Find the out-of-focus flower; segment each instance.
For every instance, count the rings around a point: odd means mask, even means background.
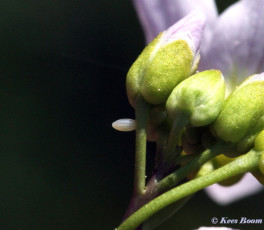
[[[207,194],[217,203],[224,206],[237,201],[245,197],[245,196],[249,196],[254,194],[262,189],[264,187],[249,173],[247,173],[240,182],[228,187],[222,186],[218,184],[215,184],[208,187],[206,189]]]
[[[238,230],[240,229],[236,229],[224,227],[201,227],[195,230]]]
[[[215,69],[219,69],[225,77],[228,94],[247,77],[254,74],[264,72],[264,44],[263,40],[264,34],[264,19],[263,15],[264,9],[264,0],[241,0],[227,8],[222,14],[218,16],[216,6],[214,0],[134,0],[134,4],[146,36],[146,41],[149,42],[160,32],[164,30],[193,10],[197,9],[203,12],[207,17],[207,22],[201,47],[201,58],[198,70]],[[229,187],[222,187],[218,185],[212,185],[206,189],[211,197],[219,203],[225,205],[243,197],[259,191],[263,188],[252,176],[248,174],[238,183]]]
[[[177,21],[184,17],[193,10],[197,9],[202,12],[207,16],[207,27],[212,28],[214,22],[217,18],[217,10],[213,0],[208,0],[134,0],[134,4],[138,14],[141,23],[144,30],[147,43],[151,42],[160,32],[165,30]]]

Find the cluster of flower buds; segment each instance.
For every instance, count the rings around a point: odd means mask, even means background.
[[[196,10],[161,34],[146,47],[132,66],[127,75],[126,86],[129,102],[135,108],[136,100],[139,96],[149,105],[150,111],[148,121],[148,139],[152,141],[158,141],[161,137],[165,143],[164,151],[167,152],[166,143],[175,141],[173,147],[181,149],[182,154],[198,154],[218,142],[232,146],[229,151],[223,153],[226,157],[222,156],[214,159],[213,163],[216,169],[233,160],[227,157],[236,158],[254,148],[258,151],[264,151],[264,97],[264,73],[251,76],[240,85],[226,98],[224,78],[219,70],[208,70],[200,72],[196,72],[200,56],[199,51],[202,33],[205,25],[205,17]],[[264,154],[259,167],[259,172],[253,175],[260,175],[264,183]],[[129,120],[129,129],[125,127],[126,121],[122,120],[123,130],[133,130],[136,124]],[[175,121],[183,123],[179,131],[174,129]],[[178,132],[177,140],[171,139],[171,132]],[[237,177],[224,184],[233,184],[241,178]]]

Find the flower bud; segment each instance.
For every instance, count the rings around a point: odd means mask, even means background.
[[[186,78],[190,76],[191,73],[195,71],[199,58],[199,48],[202,34],[205,23],[205,18],[203,14],[198,11],[194,11],[162,33],[156,38],[146,47],[138,58],[131,67],[127,75],[126,84],[127,92],[129,100],[132,106],[134,106],[134,100],[139,95],[143,96],[146,102],[156,105],[165,103],[170,93],[177,84]]]
[[[190,77],[182,82],[177,86],[174,89],[167,101],[166,106],[167,111],[170,117],[175,117],[181,114],[185,114],[190,120],[191,125],[197,127],[208,125],[214,121],[220,112],[221,109],[224,102],[225,94],[225,86],[224,79],[220,71],[216,70],[208,70],[196,74]]]
[[[250,173],[259,181],[259,184],[260,182],[263,186],[264,184],[264,155],[263,148],[261,148],[262,153],[259,160],[258,166],[259,167]],[[263,130],[261,137],[259,134],[255,141],[255,147],[254,149],[258,151],[256,148],[256,143],[257,142],[261,140],[257,138],[259,137],[262,139],[261,141],[263,141],[263,137],[264,135],[263,136],[264,131]]]
[[[226,155],[221,154],[213,159],[212,161],[214,165],[215,169],[217,169],[237,159],[239,157],[235,158],[231,158],[224,156]],[[244,175],[245,174],[238,174],[240,175],[233,176],[218,183],[219,184],[223,186],[230,186],[240,181]]]
[[[259,165],[259,169],[263,176],[264,174],[264,153],[263,153],[260,158]]]
[[[264,151],[264,130],[260,132],[257,136],[254,141],[254,149],[257,151]]]
[[[256,75],[250,77],[246,80],[229,96],[225,102],[222,110],[215,122],[212,129],[215,135],[222,140],[236,144],[236,148],[238,152],[247,152],[254,144],[254,140],[258,133],[264,129],[264,73]]]
[[[254,149],[257,151],[261,151],[263,152],[260,158],[259,163],[259,170],[262,175],[263,178],[264,176],[264,130],[260,132],[255,139],[254,144]],[[264,177],[263,180],[264,182]]]

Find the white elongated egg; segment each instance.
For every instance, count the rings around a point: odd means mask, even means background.
[[[115,122],[112,123],[112,127],[117,130],[120,131],[126,132],[129,131],[134,131],[136,127],[136,123],[135,120],[126,118],[122,119],[120,119],[115,121]]]

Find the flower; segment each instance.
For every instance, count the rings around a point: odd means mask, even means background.
[[[216,6],[214,0],[134,0],[134,4],[145,33],[147,43],[151,41],[158,33],[164,30],[193,10],[197,9],[203,12],[207,18],[207,25],[205,29],[202,43],[200,48],[201,58],[199,66],[199,70],[214,69],[219,69],[225,77],[227,85],[227,94],[231,93],[235,87],[243,81],[247,77],[254,74],[264,72],[264,44],[263,40],[264,34],[264,19],[263,15],[264,9],[264,0],[241,0],[227,8],[221,15],[218,15]],[[212,185],[206,189],[209,195],[217,202],[224,205],[232,202],[242,197],[259,191],[263,188],[253,177],[248,174],[238,183],[230,187],[222,187],[219,185]],[[224,190],[219,193],[219,189]],[[247,190],[250,186],[250,191]]]
[[[235,230],[235,229],[224,227],[201,227],[198,229],[195,230]],[[238,230],[237,228],[236,230]]]
[[[147,43],[151,41],[162,31],[166,29],[177,21],[184,17],[193,10],[197,9],[206,14],[207,18],[207,27],[212,27],[214,22],[217,17],[217,11],[213,1],[209,0],[176,0],[134,0],[134,4],[138,14],[140,20],[144,30]]]

